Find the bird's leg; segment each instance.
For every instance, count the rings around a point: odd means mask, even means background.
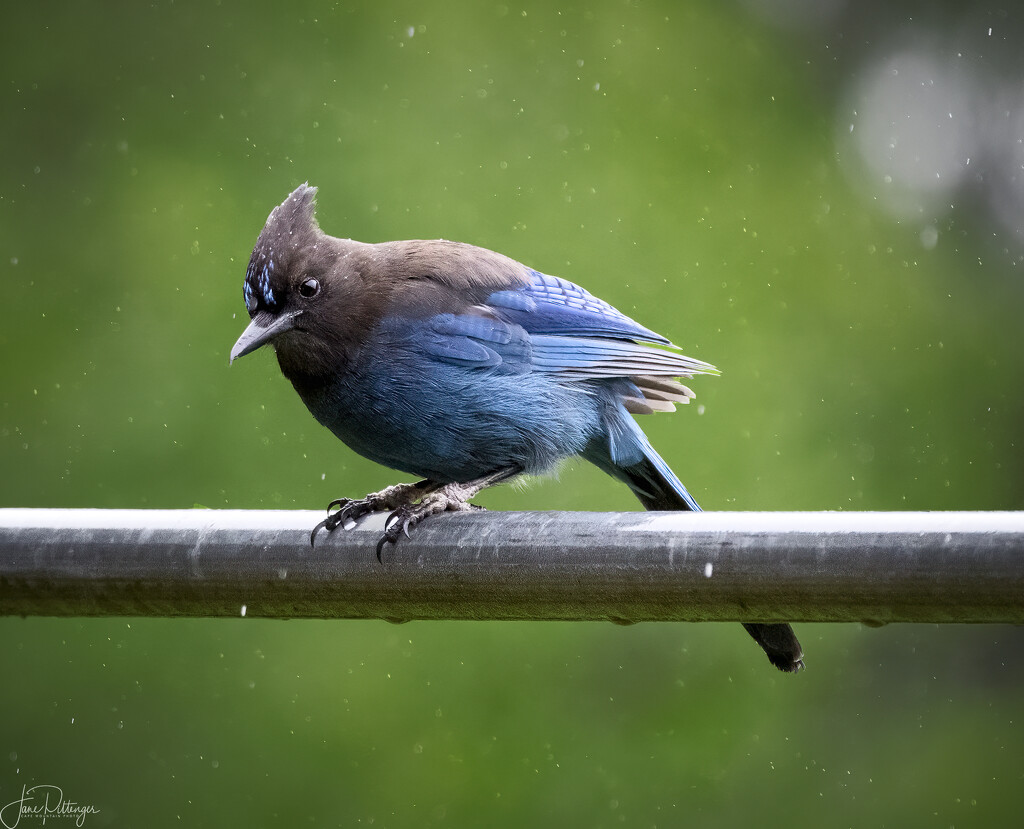
[[[519,468],[502,470],[464,483],[451,483],[435,487],[430,491],[425,493],[418,503],[409,501],[399,506],[387,519],[385,531],[376,547],[377,557],[381,561],[383,546],[387,543],[395,544],[402,533],[409,536],[409,530],[428,517],[447,511],[460,511],[481,510],[485,508],[467,502],[485,488],[494,485],[519,473]]]
[[[315,526],[310,535],[311,545],[315,545],[315,538],[318,531],[324,529],[328,532],[333,532],[339,525],[351,530],[356,520],[370,513],[385,510],[395,510],[414,503],[426,494],[434,491],[442,485],[434,481],[423,480],[415,483],[406,483],[390,486],[378,492],[369,494],[362,499],[337,499],[328,504],[328,517]]]

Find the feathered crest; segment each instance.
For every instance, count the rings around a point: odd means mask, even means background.
[[[247,308],[252,317],[260,308],[276,310],[286,289],[288,271],[295,261],[296,255],[312,246],[310,237],[321,234],[315,216],[315,198],[317,189],[306,183],[299,186],[277,207],[272,210],[254,248],[246,273],[243,292]]]
[[[277,238],[319,228],[315,216],[317,188],[305,182],[294,190],[280,205],[273,210],[268,218],[263,234]]]

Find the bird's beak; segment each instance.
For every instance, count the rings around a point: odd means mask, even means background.
[[[301,310],[297,310],[274,315],[268,311],[259,311],[234,345],[230,354],[229,364],[235,359],[250,353],[254,351],[284,332],[293,328],[297,317],[301,314]]]

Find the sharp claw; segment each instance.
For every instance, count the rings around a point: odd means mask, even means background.
[[[389,515],[385,522],[385,534],[388,534],[394,524],[401,520],[401,509],[398,509],[389,514]]]
[[[347,509],[354,502],[350,499],[345,498],[332,500],[327,508],[327,517],[316,525],[311,532],[310,537],[311,547],[315,547],[315,540],[317,533],[324,528],[328,533],[332,532],[341,524],[347,531],[355,527],[355,521],[349,516]]]
[[[497,482],[511,474],[507,471],[500,475],[487,477],[461,485],[443,485],[426,480],[413,484],[399,484],[357,500],[343,498],[334,500],[329,504],[327,517],[314,527],[310,535],[310,545],[315,547],[316,534],[322,529],[329,533],[341,525],[347,530],[353,529],[358,519],[371,512],[397,507],[386,519],[383,534],[376,546],[376,556],[381,563],[385,544],[396,544],[402,534],[411,539],[410,530],[427,517],[446,511],[461,511],[481,508],[469,503],[468,499],[484,487]]]
[[[312,530],[310,535],[310,539],[311,547],[315,548],[315,539],[317,534],[319,530],[324,529],[327,525],[327,518],[317,524]]]
[[[382,552],[384,544],[390,540],[386,534],[381,537],[376,546],[376,555],[378,562],[382,564]],[[393,541],[390,543],[394,543]]]

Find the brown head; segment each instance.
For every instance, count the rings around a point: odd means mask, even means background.
[[[367,244],[325,235],[315,219],[316,188],[303,183],[271,212],[252,252],[244,283],[244,297],[251,322],[231,350],[231,361],[273,342],[283,373],[295,383],[343,370],[386,314],[416,317],[458,311],[482,302],[493,291],[517,287],[527,282],[529,271],[518,262],[489,250],[455,242],[414,240]]]

